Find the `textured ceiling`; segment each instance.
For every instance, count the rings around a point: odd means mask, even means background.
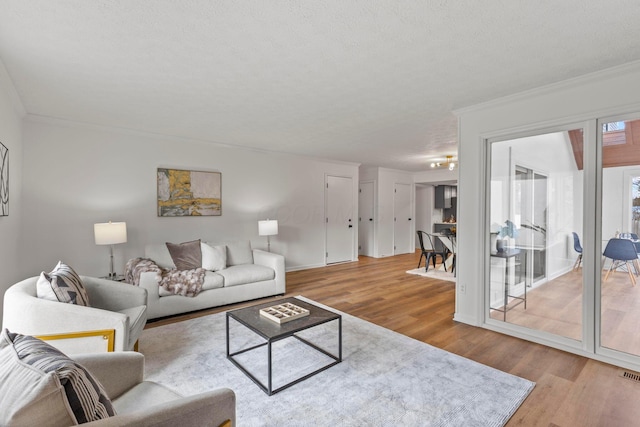
[[[632,0],[585,1],[467,0],[450,1],[348,0],[111,0],[0,0],[0,55],[28,114],[274,151],[280,151],[413,171],[425,170],[431,158],[457,153],[457,122],[451,110],[640,59],[640,1]]]

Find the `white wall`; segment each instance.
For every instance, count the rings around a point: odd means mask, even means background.
[[[410,194],[415,194],[412,174],[401,171],[383,168],[379,168],[377,181],[378,183],[378,217],[376,223],[376,233],[378,245],[376,257],[394,256],[394,192],[396,183],[411,184]],[[415,234],[415,225],[412,225],[413,229],[411,231],[412,235]],[[413,195],[411,204],[414,206]],[[415,207],[412,207],[412,212],[415,212]]]
[[[82,274],[103,276],[108,270],[108,247],[94,245],[93,224],[97,222],[127,221],[128,243],[114,246],[116,268],[121,271],[127,259],[144,255],[144,247],[146,243],[180,242],[199,238],[211,241],[250,239],[254,247],[266,249],[266,238],[257,235],[257,220],[269,218],[279,220],[279,234],[271,238],[271,251],[285,255],[287,270],[299,269],[324,265],[325,241],[324,184],[325,174],[348,176],[358,183],[358,165],[325,161],[295,156],[254,151],[195,141],[188,141],[64,122],[29,118],[24,125],[23,248],[23,273],[31,275],[52,268],[59,259],[66,261]],[[222,172],[222,217],[158,218],[156,207],[156,171],[158,167],[212,171]],[[353,200],[356,207],[358,185],[354,185]]]
[[[21,277],[21,272],[19,268],[20,255],[19,251],[22,207],[21,206],[22,144],[21,122],[22,108],[15,96],[13,86],[1,61],[0,64],[0,141],[9,151],[9,215],[0,217],[0,295],[4,295],[4,291]],[[0,320],[2,317],[2,309],[0,305]]]
[[[415,217],[415,224],[416,230],[422,230],[430,233],[433,232],[434,192],[434,186],[426,184],[416,184],[415,209],[416,210]],[[419,241],[417,235],[415,237],[415,247],[419,249]]]
[[[585,148],[594,145],[597,127],[595,119],[603,116],[640,112],[640,91],[634,90],[640,80],[640,61],[623,66],[472,107],[459,110],[459,141],[460,173],[458,191],[458,275],[455,319],[469,324],[484,325],[484,306],[483,283],[486,277],[485,260],[486,247],[484,230],[487,220],[485,206],[486,169],[485,162],[487,148],[484,140],[502,135],[532,132],[536,130],[574,124],[585,124]],[[595,356],[574,344],[553,341],[519,331],[508,331],[514,334],[581,354]],[[589,174],[585,176],[587,186],[584,192],[584,209],[596,209],[594,190],[595,177]],[[596,218],[592,215],[586,215],[584,227],[587,235],[582,245],[593,245],[595,238]],[[585,275],[593,277],[597,271],[594,264],[592,271],[582,269]],[[593,333],[586,340],[592,340]]]

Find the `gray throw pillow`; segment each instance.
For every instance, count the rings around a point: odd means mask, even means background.
[[[36,286],[37,297],[39,298],[84,306],[90,306],[88,296],[83,283],[77,273],[69,266],[61,261],[59,261],[55,268],[49,273],[42,272],[39,277]]]
[[[115,415],[115,410],[100,383],[83,367],[50,345],[34,337],[11,333],[5,329],[0,337],[0,358],[2,362],[0,391],[6,385],[8,389],[4,390],[0,404],[0,424],[8,423],[21,425],[28,421],[30,425],[54,425],[69,417],[74,425],[102,419]],[[38,422],[44,418],[45,422]]]
[[[167,242],[166,245],[168,250],[175,265],[178,270],[191,270],[202,267],[202,258],[201,243],[199,239],[193,241],[176,244]]]

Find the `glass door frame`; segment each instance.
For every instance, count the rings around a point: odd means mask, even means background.
[[[603,124],[612,122],[638,120],[640,119],[640,112],[610,115],[601,117],[595,120],[596,144],[596,163],[595,167],[597,178],[596,182],[597,204],[597,222],[594,226],[594,233],[596,238],[594,245],[597,254],[602,254],[604,249],[602,242],[602,212],[603,190]],[[598,356],[603,356],[608,359],[615,359],[635,370],[640,365],[640,355],[634,355],[602,346],[602,305],[601,301],[602,289],[602,270],[601,266],[594,273],[595,282],[594,297],[594,354]],[[623,213],[623,222],[628,220],[628,213]],[[627,187],[625,182],[624,188],[626,192]],[[599,266],[602,261],[601,255]]]
[[[582,219],[584,239],[582,286],[582,341],[490,318],[490,298],[490,244],[484,243],[484,258],[483,326],[496,331],[561,348],[570,348],[576,353],[593,358],[595,351],[595,326],[593,316],[589,314],[595,311],[595,284],[594,280],[596,269],[595,255],[600,249],[593,246],[596,242],[595,233],[596,223],[600,223],[600,212],[595,215],[587,215],[586,212],[595,212],[599,200],[593,190],[596,186],[596,177],[594,173],[587,173],[588,168],[594,172],[596,161],[596,120],[561,123],[551,126],[532,127],[524,131],[498,133],[484,137],[485,151],[485,188],[484,235],[488,240],[491,229],[491,162],[492,144],[516,139],[579,129],[583,130],[583,192]],[[596,262],[600,265],[600,256]]]

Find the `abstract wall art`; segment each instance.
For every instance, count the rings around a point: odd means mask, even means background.
[[[157,168],[157,208],[159,217],[206,216],[220,216],[222,211],[221,194],[221,173],[213,172]]]
[[[9,151],[7,147],[0,143],[0,216],[9,216]]]

